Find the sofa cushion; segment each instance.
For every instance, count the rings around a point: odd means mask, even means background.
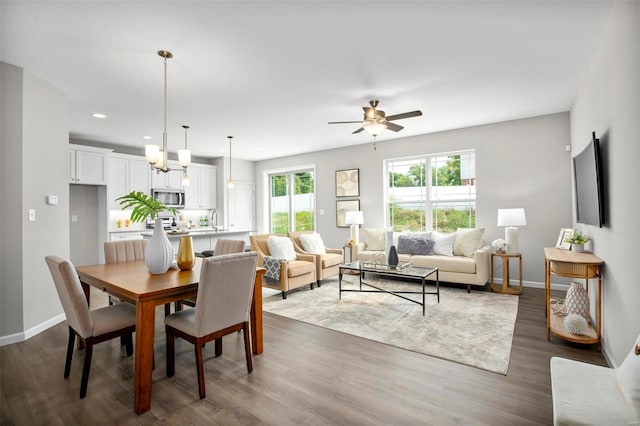
[[[321,237],[319,234],[314,232],[309,234],[301,234],[299,238],[301,244],[303,248],[307,253],[316,254],[325,254],[326,252],[325,246]]]
[[[460,256],[472,257],[477,249],[479,249],[482,245],[484,234],[484,228],[479,228],[475,229],[458,229],[457,231],[455,240],[453,246],[453,255]]]
[[[476,274],[476,263],[474,258],[469,258],[461,256],[446,256],[442,255],[422,256],[416,255],[411,257],[412,266],[419,267],[438,268],[440,271],[447,272],[466,273],[471,274]]]
[[[321,256],[321,265],[323,269],[326,269],[333,266],[339,265],[343,263],[343,256],[339,254],[335,253],[327,253]]]
[[[271,257],[273,257],[277,259],[294,260],[296,259],[296,254],[293,245],[293,243],[290,238],[272,235],[268,237],[267,243]]]
[[[385,250],[385,243],[386,239],[385,235],[386,231],[382,229],[363,228],[362,230],[365,237],[366,246],[367,250]]]
[[[433,240],[421,237],[416,237],[405,235],[400,235],[398,238],[398,245],[397,250],[399,254],[422,255],[433,255],[433,250],[434,242]]]
[[[433,231],[432,234],[432,238],[435,242],[433,250],[434,254],[449,256],[453,256],[453,246],[457,233],[444,233]]]
[[[293,261],[289,261],[288,264],[287,274],[289,278],[294,277],[305,274],[310,272],[314,272],[314,264],[311,262],[299,260],[295,260]]]

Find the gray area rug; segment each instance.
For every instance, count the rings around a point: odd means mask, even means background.
[[[426,315],[422,316],[422,306],[392,295],[381,293],[342,293],[342,300],[338,298],[338,277],[325,281],[320,288],[311,290],[307,287],[288,293],[287,299],[283,300],[280,293],[264,298],[264,311],[300,321],[406,349],[506,375],[508,369],[514,330],[518,307],[518,297],[482,291],[467,293],[465,289],[440,287],[440,303],[436,303],[436,295],[426,295]],[[421,291],[420,283],[372,279],[372,283],[390,289],[407,289],[411,291]],[[356,288],[357,276],[345,275],[343,279],[343,288]],[[435,285],[427,285],[427,291],[435,291]],[[416,300],[421,300],[421,295],[409,295]]]

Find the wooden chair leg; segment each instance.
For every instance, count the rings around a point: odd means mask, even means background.
[[[222,352],[222,338],[217,338],[219,339],[215,339],[215,356],[217,357],[221,356]]]
[[[200,399],[205,398],[206,394],[205,388],[204,375],[203,359],[202,348],[202,344],[198,338],[194,345],[195,351],[196,363],[198,379],[199,393]]]
[[[166,340],[166,373],[167,377],[172,377],[175,373],[175,338],[169,326],[165,326]]]
[[[170,303],[166,303],[164,306],[165,316],[171,315],[170,314],[171,312],[170,305],[171,307]]]
[[[248,327],[249,323],[245,322],[243,325],[243,329],[245,349],[245,353],[248,373],[251,373],[253,368],[252,363],[252,357],[251,344],[249,336],[249,332]]]
[[[70,374],[70,370],[73,352],[75,341],[75,333],[71,327],[68,327],[69,334],[66,357],[64,373],[64,378],[68,378]]]
[[[120,338],[123,339],[126,350],[127,357],[130,357],[133,353],[133,344],[132,333],[128,333]]]
[[[92,354],[93,346],[93,342],[89,339],[87,339],[86,343],[84,359],[80,391],[80,399],[83,399],[86,395],[87,391],[89,374],[90,370]]]

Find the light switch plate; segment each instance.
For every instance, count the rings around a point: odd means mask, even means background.
[[[29,209],[28,211],[28,215],[29,221],[35,221],[36,219],[36,210],[34,209]]]
[[[58,203],[58,197],[55,195],[47,195],[46,198],[46,203],[50,205],[57,205]]]

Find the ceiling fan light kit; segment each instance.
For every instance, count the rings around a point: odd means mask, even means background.
[[[414,117],[421,116],[422,112],[419,110],[387,116],[383,110],[375,110],[379,103],[378,99],[373,99],[369,101],[369,107],[363,107],[364,113],[363,121],[352,121],[330,122],[327,124],[341,124],[362,123],[361,127],[352,132],[352,134],[360,133],[365,130],[374,137],[374,150],[375,148],[375,137],[377,136],[386,129],[396,132],[400,132],[404,127],[394,123],[391,121]]]

